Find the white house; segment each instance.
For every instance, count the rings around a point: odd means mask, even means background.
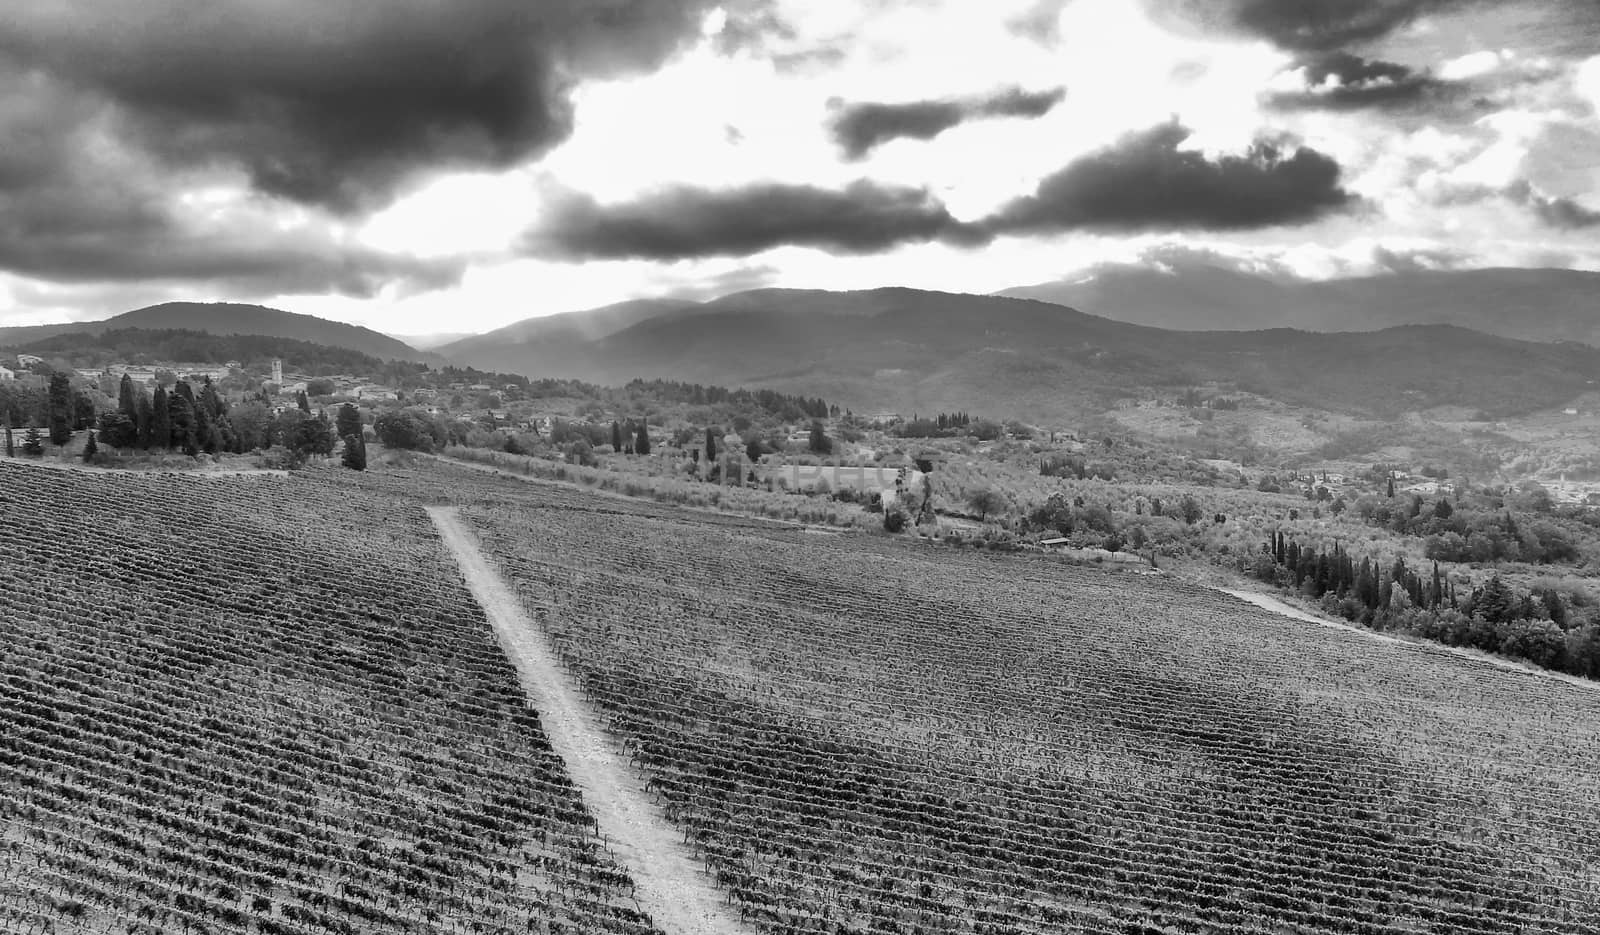
[[[25,354],[18,354],[16,358],[18,368],[25,368],[35,364],[39,364],[44,362],[43,358],[35,355]]]
[[[0,366],[0,381],[11,381],[15,380],[16,376],[15,372],[12,370],[3,366]]]

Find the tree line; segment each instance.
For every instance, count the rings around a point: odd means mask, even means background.
[[[1260,580],[1320,601],[1325,610],[1372,629],[1400,631],[1453,646],[1467,646],[1572,674],[1600,679],[1600,608],[1578,608],[1554,588],[1518,590],[1497,574],[1463,594],[1455,582],[1442,574],[1437,560],[1427,572],[1410,567],[1400,555],[1387,565],[1364,555],[1359,561],[1338,543],[1332,549],[1304,547],[1280,531],[1269,535],[1255,561],[1253,572]]]
[[[304,393],[297,394],[296,405],[277,413],[260,398],[233,405],[219,394],[209,377],[202,380],[198,393],[189,381],[179,380],[170,391],[158,385],[153,393],[124,375],[120,382],[117,408],[100,414],[95,448],[103,446],[122,451],[180,451],[187,455],[230,453],[236,454],[282,446],[294,458],[331,455],[339,439],[347,443],[347,461],[365,462],[362,416],[354,406],[346,403],[332,420],[324,409],[314,414]]]

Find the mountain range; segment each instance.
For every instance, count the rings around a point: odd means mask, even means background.
[[[1193,263],[1157,269],[1106,266],[1074,279],[984,296],[893,288],[843,292],[761,288],[706,301],[641,299],[584,311],[538,317],[445,344],[428,353],[371,330],[257,306],[179,303],[142,309],[101,322],[0,329],[0,346],[14,347],[49,334],[120,327],[185,328],[297,338],[388,358],[454,363],[535,377],[569,377],[613,386],[637,377],[759,387],[826,398],[859,411],[971,411],[1046,421],[1102,412],[1122,401],[1207,383],[1322,410],[1381,417],[1448,404],[1502,415],[1562,405],[1600,381],[1600,275],[1562,270],[1482,270],[1459,273],[1417,273],[1313,283]]]
[[[636,377],[769,387],[786,392],[820,395],[860,411],[996,411],[1039,419],[1100,411],[1154,387],[1178,388],[1213,382],[1315,408],[1383,417],[1448,404],[1499,414],[1526,411],[1570,400],[1600,376],[1600,349],[1583,344],[1520,341],[1449,325],[1404,325],[1373,332],[1320,333],[1284,328],[1239,332],[1186,332],[1127,323],[1038,300],[888,288],[850,292],[768,289],[737,293],[704,303],[635,303],[533,320],[440,348],[447,358],[482,368],[617,384]]]
[[[1493,335],[1535,341],[1578,341],[1600,346],[1600,273],[1560,269],[1497,268],[1454,271],[1416,270],[1372,276],[1313,281],[1278,275],[1247,272],[1218,263],[1181,259],[1158,265],[1108,263],[1063,280],[1004,290],[1000,295],[1041,300],[1073,307],[1120,321],[1163,328],[1200,331],[1245,330],[1286,327],[1322,332],[1368,331],[1409,324],[1452,324]]]

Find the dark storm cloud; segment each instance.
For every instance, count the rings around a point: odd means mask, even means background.
[[[1265,38],[1284,48],[1305,51],[1329,51],[1382,38],[1428,14],[1485,5],[1486,0],[1154,0],[1157,11],[1174,15],[1209,27]]]
[[[292,231],[199,225],[172,203],[178,183],[194,180],[172,175],[149,159],[117,146],[116,122],[106,106],[49,77],[0,67],[0,86],[19,92],[0,96],[0,186],[0,270],[66,283],[178,280],[227,281],[262,292],[338,292],[362,297],[391,282],[410,289],[447,285],[460,275],[460,264],[388,256],[368,248],[337,242],[326,230],[303,226]]]
[[[1531,184],[1524,180],[1515,183],[1504,190],[1504,195],[1513,201],[1527,206],[1541,222],[1548,226],[1563,230],[1579,230],[1600,226],[1600,211],[1589,208],[1569,198],[1547,196],[1536,190]]]
[[[1080,230],[1121,231],[1195,229],[1249,229],[1307,222],[1354,204],[1354,197],[1339,186],[1340,167],[1333,159],[1310,148],[1298,147],[1291,154],[1283,144],[1259,140],[1245,155],[1207,159],[1202,153],[1178,149],[1190,132],[1175,121],[1126,136],[1104,149],[1081,157],[1042,181],[1033,195],[1013,200],[981,224],[996,232]]]
[[[1065,90],[1060,88],[1031,92],[1015,87],[977,97],[942,99],[893,104],[866,102],[843,104],[830,121],[830,130],[848,158],[860,158],[874,148],[893,139],[904,138],[927,140],[967,121],[1005,117],[1038,117],[1047,113],[1064,99]]]
[[[1338,110],[1403,108],[1451,97],[1461,90],[1460,86],[1396,63],[1368,59],[1345,52],[1318,53],[1302,61],[1307,87],[1304,91],[1276,94],[1271,97],[1272,105],[1279,108],[1321,109]]]
[[[566,258],[673,260],[713,256],[742,256],[785,245],[814,247],[838,254],[863,254],[883,251],[903,243],[939,240],[967,244],[984,241],[983,233],[954,219],[926,190],[859,181],[839,191],[803,185],[765,183],[721,191],[677,186],[622,205],[601,205],[585,194],[568,193],[558,199],[545,220],[525,244],[531,254]]]
[[[40,73],[116,109],[124,132],[174,165],[230,164],[243,167],[259,191],[345,211],[382,202],[419,169],[505,167],[549,148],[570,133],[572,116],[567,94],[576,78],[654,68],[691,36],[714,0],[286,0],[269,4],[246,0],[140,0],[86,0],[74,3],[12,3],[0,21],[0,61],[23,73]]]

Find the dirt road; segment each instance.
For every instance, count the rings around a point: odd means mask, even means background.
[[[635,883],[637,899],[659,929],[671,935],[740,935],[747,931],[724,903],[725,897],[681,842],[681,834],[653,807],[641,783],[620,760],[592,713],[559,668],[552,646],[481,552],[474,537],[452,507],[428,507],[430,516],[456,559],[471,592],[483,608],[535,709],[553,749],[561,757],[613,852]]]

